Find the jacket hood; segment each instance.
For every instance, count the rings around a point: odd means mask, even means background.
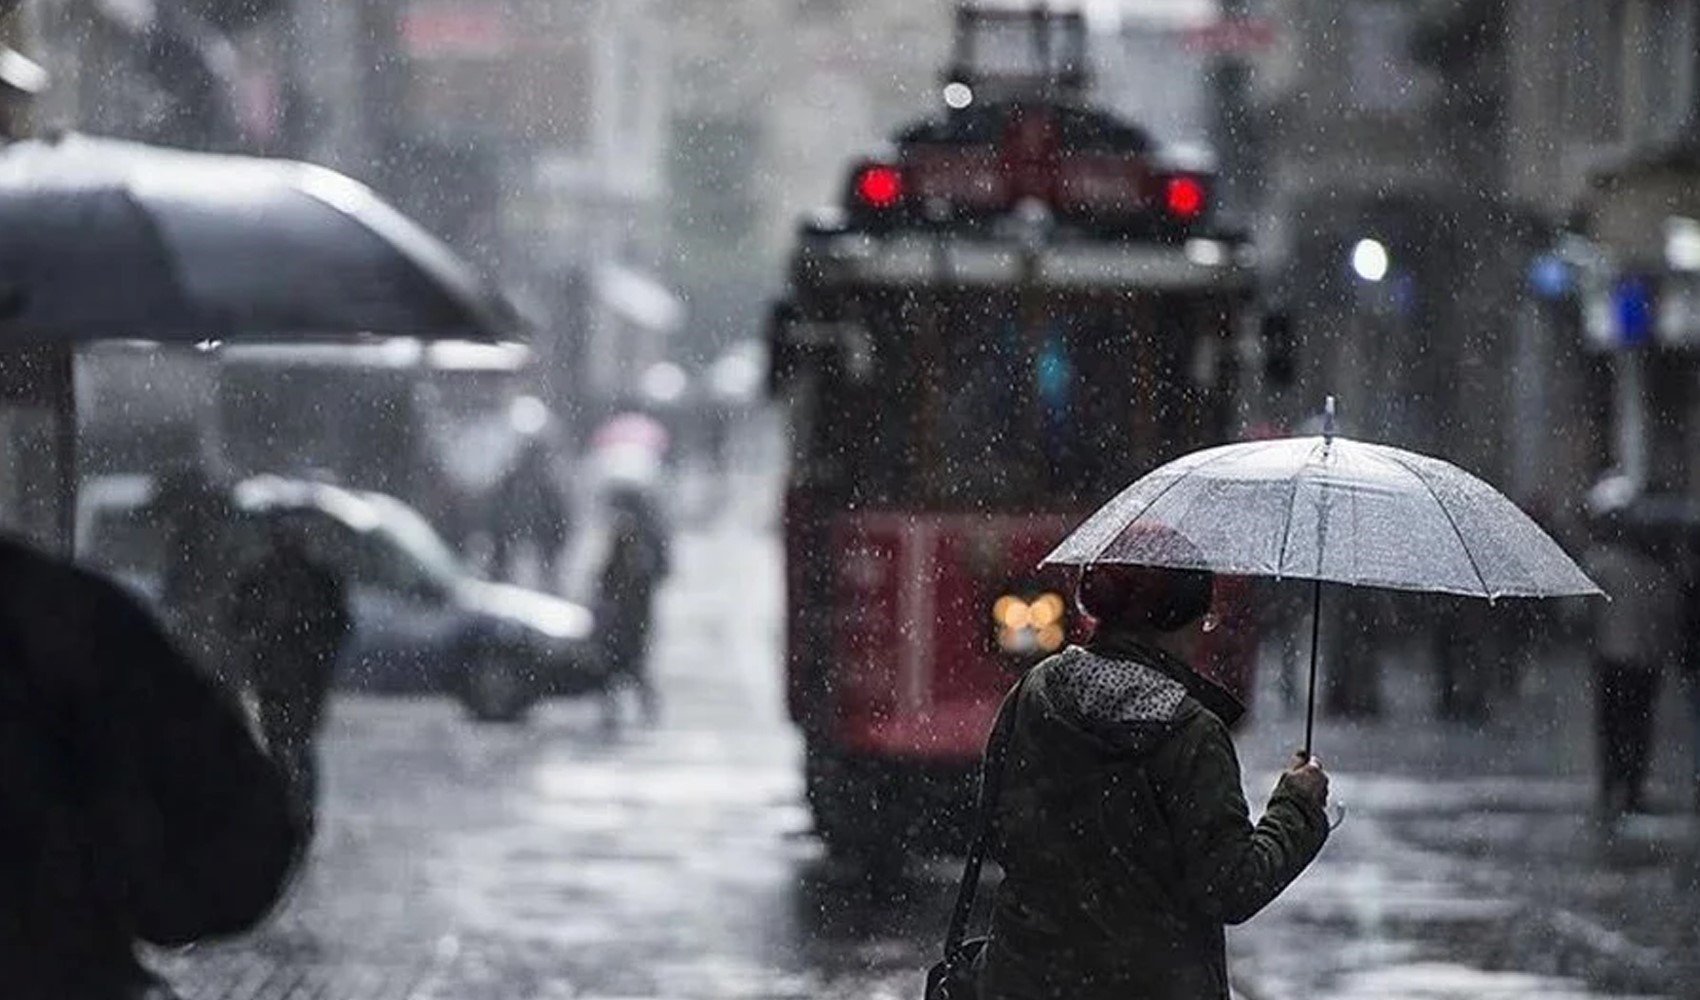
[[[1119,660],[1140,662],[1182,685],[1191,696],[1228,726],[1234,726],[1245,713],[1245,706],[1224,688],[1200,674],[1178,658],[1168,652],[1126,633],[1106,632],[1092,638],[1089,648],[1099,655]]]
[[[1119,636],[1112,643],[1096,642],[1090,647],[1070,646],[1044,664],[1039,710],[1096,745],[1118,755],[1141,755],[1153,749],[1201,707],[1212,711],[1230,725],[1243,711],[1236,701],[1163,651]]]
[[[1041,701],[1043,713],[1102,748],[1118,755],[1140,755],[1156,747],[1185,715],[1187,690],[1183,684],[1142,662],[1110,657],[1073,645],[1049,660],[1044,667]]]

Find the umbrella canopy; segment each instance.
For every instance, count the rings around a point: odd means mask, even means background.
[[[294,338],[368,333],[440,338],[500,339],[517,333],[520,323],[511,305],[448,247],[358,183],[335,172],[298,162],[188,152],[74,135],[15,144],[0,151],[0,338],[66,341],[113,337],[190,341],[250,336]]]
[[[1227,574],[1299,579],[1490,598],[1589,595],[1601,592],[1546,533],[1494,487],[1446,462],[1383,445],[1319,436],[1225,445],[1184,456],[1139,479],[1087,520],[1046,557],[1045,564],[1072,565],[1119,563],[1205,569]]]

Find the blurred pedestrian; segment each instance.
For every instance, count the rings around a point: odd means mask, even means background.
[[[1212,577],[1209,572],[1098,565],[1085,570],[1078,589],[1079,604],[1101,624],[1090,646],[1069,648],[1034,667],[1012,695],[995,727],[1008,755],[995,805],[994,854],[1005,872],[993,914],[980,990],[988,1000],[1091,1000],[1099,997],[1228,998],[1223,926],[1247,920],[1274,899],[1317,856],[1327,837],[1327,777],[1316,760],[1294,761],[1281,777],[1259,824],[1251,824],[1229,727],[1242,711],[1237,702],[1187,667],[1216,621],[1211,612]]]
[[[0,805],[0,992],[21,1000],[103,1000],[170,995],[137,960],[136,940],[175,947],[245,930],[264,917],[284,887],[302,842],[278,774],[253,741],[235,702],[176,649],[149,614],[115,584],[11,541],[0,540]]]
[[[166,541],[162,570],[160,599],[163,618],[176,643],[209,675],[237,691],[243,686],[224,627],[231,582],[232,552],[230,533],[235,509],[227,489],[215,482],[198,464],[185,464],[163,474],[149,508]]]
[[[609,496],[610,532],[609,550],[600,575],[598,622],[610,678],[605,693],[605,720],[610,727],[619,724],[619,700],[623,687],[635,689],[645,720],[654,723],[660,710],[648,663],[650,634],[654,611],[654,593],[669,570],[669,542],[652,498],[638,489],[621,487]]]
[[[267,552],[239,578],[231,603],[231,625],[256,702],[263,740],[288,780],[298,820],[311,832],[316,814],[318,775],[316,742],[339,654],[352,625],[344,582],[334,570],[313,558],[301,540],[285,526],[276,523],[270,527]]]
[[[539,439],[528,438],[492,496],[492,566],[502,579],[551,591],[559,589],[559,560],[567,540],[570,525],[560,486],[554,475],[549,450]]]
[[[1621,488],[1609,481],[1593,492],[1589,503],[1594,516],[1594,540],[1583,559],[1588,572],[1610,599],[1595,603],[1592,651],[1595,685],[1599,777],[1599,807],[1606,815],[1644,811],[1644,791],[1654,722],[1653,713],[1662,673],[1681,650],[1683,622],[1682,592],[1674,575],[1631,540],[1625,520],[1626,500],[1616,494]]]

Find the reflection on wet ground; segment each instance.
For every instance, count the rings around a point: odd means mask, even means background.
[[[478,727],[445,701],[350,699],[337,704],[326,757],[328,802],[315,862],[275,924],[249,941],[162,957],[190,1000],[307,997],[364,998],[913,998],[938,945],[957,872],[951,860],[917,863],[897,879],[872,886],[822,855],[801,802],[796,739],[781,717],[777,670],[777,559],[770,538],[728,532],[685,539],[679,579],[666,597],[657,663],[669,706],[659,728],[605,736],[594,704],[552,703],[524,727]],[[1686,978],[1676,957],[1698,953],[1693,824],[1674,815],[1632,819],[1609,833],[1588,820],[1588,783],[1509,729],[1436,734],[1422,722],[1328,729],[1328,756],[1349,815],[1317,866],[1272,908],[1229,936],[1239,988],[1247,1000],[1338,998],[1560,998],[1683,995]],[[1252,802],[1268,791],[1293,726],[1273,714],[1241,740]],[[742,589],[716,587],[735,566]]]

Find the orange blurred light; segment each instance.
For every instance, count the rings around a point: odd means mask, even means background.
[[[1030,607],[1030,620],[1032,625],[1042,629],[1060,623],[1066,611],[1066,604],[1060,596],[1054,593],[1045,593],[1036,599]]]
[[[1032,621],[1032,608],[1023,600],[1012,595],[1007,595],[998,599],[993,608],[993,619],[1006,629],[1015,630],[1028,626]]]

